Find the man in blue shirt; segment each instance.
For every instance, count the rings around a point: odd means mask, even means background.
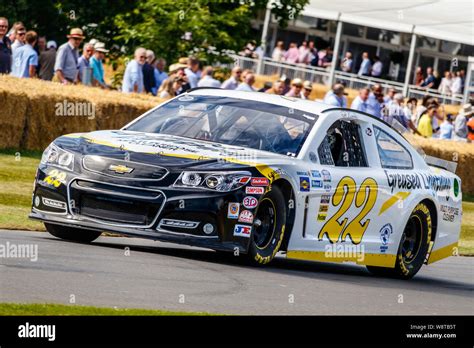
[[[185,70],[186,75],[190,84],[191,88],[196,88],[198,84],[199,78],[200,80],[199,67],[200,63],[198,59],[194,57],[189,57],[188,60],[188,66]]]
[[[68,41],[59,47],[56,57],[56,60],[54,69],[56,74],[53,80],[64,84],[76,83],[78,76],[78,62],[79,56],[78,49],[84,39],[83,32],[80,28],[72,28],[68,36]]]
[[[337,83],[333,85],[332,90],[328,92],[324,98],[324,103],[338,107],[342,107],[346,108],[347,106],[347,99],[345,96],[344,90],[345,88],[343,84]]]
[[[435,80],[435,78],[433,74],[433,69],[432,67],[428,67],[426,70],[427,76],[424,80],[420,86],[423,87],[430,88],[434,88]]]
[[[32,31],[28,31],[25,36],[25,40],[26,44],[22,46],[17,48],[13,53],[12,60],[12,68],[11,75],[22,78],[36,77],[37,73],[36,71],[38,64],[38,55],[33,47],[36,43],[38,37],[36,32]]]
[[[123,79],[122,86],[122,92],[127,93],[131,93],[133,92],[138,93],[142,93],[144,90],[143,76],[142,67],[146,60],[146,49],[140,47],[135,50],[134,59],[129,62],[126,67]]]
[[[363,52],[362,57],[363,58],[358,74],[360,76],[369,76],[371,68],[371,61],[370,61],[368,52]]]
[[[369,95],[370,91],[368,88],[363,88],[359,90],[359,95],[353,100],[351,105],[351,109],[360,111],[372,114],[373,112],[372,107],[369,105],[368,100]]]
[[[105,57],[105,54],[110,51],[105,48],[105,44],[101,42],[97,42],[94,46],[94,55],[90,59],[90,66],[92,69],[92,73],[94,84],[98,84],[101,88],[109,88],[105,82],[104,78],[104,74],[103,61]]]
[[[165,80],[168,78],[168,74],[165,71],[166,62],[163,58],[159,58],[156,60],[154,72],[155,78],[156,86],[152,91],[153,95],[156,95],[158,90],[163,82]]]

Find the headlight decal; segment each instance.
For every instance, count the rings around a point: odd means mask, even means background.
[[[70,171],[74,171],[74,154],[68,151],[62,149],[57,146],[52,142],[44,151],[40,163],[47,165],[53,165]]]
[[[250,181],[252,177],[250,172],[243,171],[227,172],[199,172],[184,171],[180,175],[172,187],[191,188],[195,188],[220,192],[228,192],[236,190],[246,185]]]

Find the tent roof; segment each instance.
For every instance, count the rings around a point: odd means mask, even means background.
[[[429,37],[471,45],[474,45],[474,1],[470,0],[365,0],[311,0],[302,13],[303,15],[330,20],[340,20],[344,22],[400,32],[407,32]]]

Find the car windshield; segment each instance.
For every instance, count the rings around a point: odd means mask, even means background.
[[[131,124],[125,129],[132,131],[172,135],[236,146],[246,147],[295,157],[301,148],[314,123],[317,119],[316,115],[307,113],[299,110],[262,102],[224,97],[187,95],[183,95],[154,110],[144,117]]]

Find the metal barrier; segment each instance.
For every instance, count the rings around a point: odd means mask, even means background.
[[[249,69],[264,75],[270,76],[275,75],[281,76],[284,75],[290,79],[299,78],[303,80],[308,80],[314,83],[328,85],[330,71],[323,68],[300,64],[295,64],[276,61],[266,57],[261,60],[252,58],[245,57],[233,54],[228,56],[234,60],[234,64],[239,66],[243,69]],[[346,87],[355,90],[366,87],[371,87],[376,84],[380,84],[385,92],[390,88],[394,88],[398,92],[402,92],[404,85],[402,82],[388,80],[367,76],[360,76],[356,74],[340,71],[336,71],[335,76],[335,81],[345,83]],[[427,95],[438,99],[443,103],[457,105],[462,104],[463,99],[463,95],[444,95],[433,89],[426,89],[413,85],[409,85],[408,93],[407,97],[412,97],[420,99]]]
[[[407,98],[414,98],[421,99],[426,96],[429,96],[438,99],[441,103],[446,104],[457,105],[461,105],[463,102],[463,95],[447,95],[439,93],[436,89],[428,89],[413,85],[409,85]]]

